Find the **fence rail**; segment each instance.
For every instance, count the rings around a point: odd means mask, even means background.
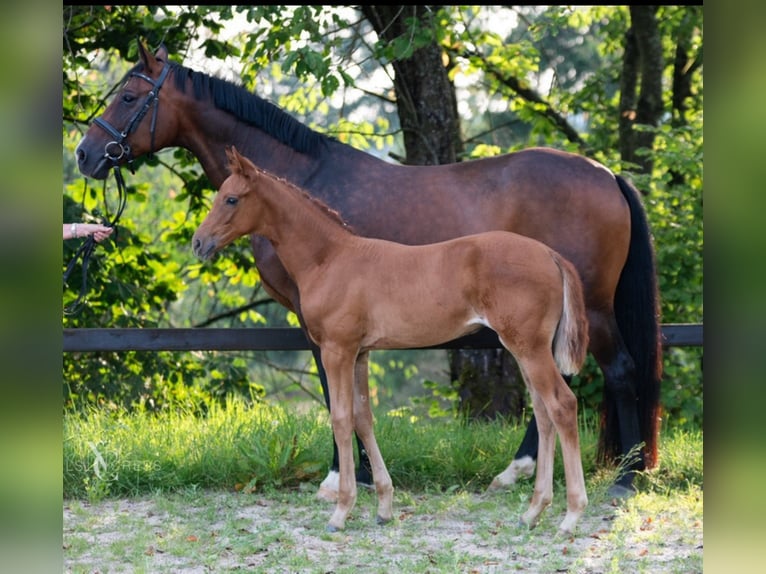
[[[258,350],[309,350],[309,344],[302,330],[297,328],[69,328],[63,330],[63,352],[133,351],[192,351],[196,350],[225,351]],[[703,324],[662,324],[662,344],[666,347],[703,346]],[[501,348],[496,333],[488,329],[482,329],[476,333],[426,349],[453,349],[457,348],[486,349]]]

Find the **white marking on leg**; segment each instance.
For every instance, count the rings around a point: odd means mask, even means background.
[[[519,478],[528,478],[532,477],[535,471],[536,463],[534,459],[527,455],[519,459],[513,460],[504,471],[495,477],[489,487],[490,491],[504,488],[514,485]]]
[[[331,470],[321,484],[317,493],[317,499],[335,503],[338,499],[339,483],[339,472]]]

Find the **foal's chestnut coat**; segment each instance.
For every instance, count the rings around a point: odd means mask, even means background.
[[[259,169],[234,149],[227,150],[231,174],[222,184],[211,210],[193,237],[193,252],[202,259],[209,258],[237,238],[254,233],[267,238],[298,287],[302,312],[310,338],[320,347],[330,389],[332,427],[340,455],[339,499],[327,529],[342,530],[357,497],[351,434],[356,431],[367,447],[378,497],[378,522],[392,520],[393,486],[374,435],[366,375],[369,350],[424,347],[448,341],[487,326],[496,331],[501,342],[515,357],[530,393],[540,436],[537,473],[533,498],[521,520],[532,528],[551,501],[556,432],[562,444],[567,490],[567,513],[559,529],[571,534],[587,503],[577,430],[577,401],[560,374],[575,374],[584,362],[588,343],[588,329],[581,283],[574,267],[553,250],[539,242],[510,232],[487,232],[433,244],[413,246],[358,236],[344,226],[336,214],[290,183]]]

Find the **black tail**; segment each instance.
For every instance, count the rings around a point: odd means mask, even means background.
[[[646,215],[637,190],[621,176],[615,176],[621,191],[629,204],[631,215],[631,236],[629,253],[618,284],[614,302],[616,318],[620,332],[635,365],[636,389],[641,440],[645,443],[643,458],[647,469],[656,466],[660,408],[660,385],[662,374],[662,357],[659,298],[656,265],[653,246]],[[613,460],[621,454],[616,414],[612,405],[605,399],[603,406],[604,426],[601,433],[598,456],[602,460]]]

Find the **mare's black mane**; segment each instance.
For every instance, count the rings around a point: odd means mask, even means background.
[[[301,153],[314,156],[318,155],[328,142],[334,139],[315,131],[288,114],[280,108],[249,91],[242,86],[230,81],[187,68],[177,63],[169,62],[176,88],[185,93],[188,79],[192,82],[194,98],[198,100],[210,99],[215,107],[233,114],[238,119],[262,130],[282,143]],[[141,71],[144,65],[140,62],[133,71]]]

